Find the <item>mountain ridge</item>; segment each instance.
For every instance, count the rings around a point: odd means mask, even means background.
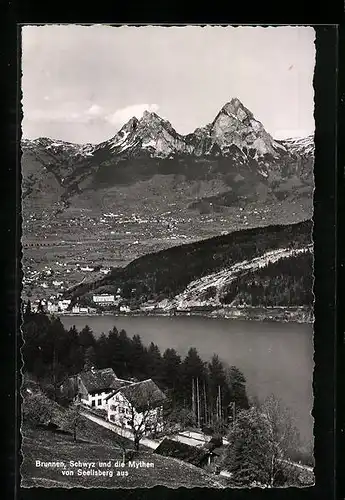
[[[77,144],[46,138],[39,138],[32,141],[22,139],[23,200],[27,209],[63,210],[69,207],[104,206],[105,210],[115,210],[120,201],[126,209],[126,199],[132,199],[132,192],[138,193],[138,211],[142,210],[140,199],[146,198],[148,206],[159,206],[159,197],[154,194],[162,185],[161,198],[163,203],[178,204],[187,208],[200,210],[200,204],[206,203],[209,207],[216,206],[223,210],[242,202],[264,203],[291,197],[310,205],[313,189],[313,170],[314,144],[311,136],[297,140],[275,140],[247,108],[237,98],[233,98],[223,106],[211,122],[189,134],[181,135],[173,127],[170,122],[153,112],[145,111],[140,119],[133,117],[111,138],[98,144]]]
[[[312,138],[311,134],[303,138],[289,138],[278,140],[274,139],[264,128],[261,122],[257,121],[252,112],[242,104],[240,100],[235,97],[225,104],[217,114],[213,121],[201,127],[196,128],[193,132],[185,134],[180,134],[174,129],[169,121],[161,117],[156,113],[145,110],[140,120],[135,116],[129,119],[119,130],[114,136],[101,142],[96,144],[86,143],[78,143],[45,137],[39,137],[34,139],[22,138],[22,146],[28,147],[32,144],[36,144],[44,141],[48,143],[47,147],[56,146],[70,146],[82,149],[83,148],[87,151],[95,150],[108,143],[116,144],[115,140],[118,135],[122,135],[128,131],[130,132],[138,126],[155,122],[165,126],[174,137],[181,140],[189,139],[196,134],[197,136],[208,135],[212,130],[224,116],[232,117],[239,122],[252,125],[255,131],[262,129],[268,139],[274,142],[277,149],[286,149],[286,145],[291,145],[295,150],[297,145],[295,141]]]

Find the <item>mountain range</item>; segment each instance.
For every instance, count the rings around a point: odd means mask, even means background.
[[[28,210],[44,209],[59,212],[69,208],[87,208],[97,210],[124,210],[131,208],[140,212],[161,209],[171,206],[200,211],[205,210],[222,211],[242,203],[273,204],[286,200],[312,211],[314,143],[312,136],[297,139],[275,140],[245,106],[236,97],[223,106],[212,122],[186,135],[179,134],[168,121],[151,112],[145,111],[140,120],[133,116],[112,138],[97,145],[89,144],[79,145],[49,138],[23,139],[21,144],[22,154],[22,197],[24,207]]]

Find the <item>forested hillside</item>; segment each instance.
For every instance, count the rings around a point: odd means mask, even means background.
[[[312,258],[310,252],[306,255],[298,255],[293,252],[308,248],[312,243],[312,221],[308,220],[297,224],[269,226],[239,231],[190,244],[178,246],[138,258],[124,268],[114,269],[108,276],[91,284],[79,286],[67,294],[75,301],[82,297],[87,299],[95,291],[105,293],[114,293],[120,288],[122,296],[134,306],[139,305],[149,300],[158,302],[167,299],[172,299],[182,292],[194,281],[218,272],[231,272],[232,266],[238,265],[240,271],[242,262],[244,267],[252,260],[265,256],[268,252],[273,253],[283,250],[290,254],[288,258],[279,260],[273,266],[268,259],[263,269],[261,265],[250,272],[238,272],[237,278],[226,291],[221,302],[228,303],[237,297],[245,302],[251,294],[251,303],[283,305],[310,304],[312,285]]]

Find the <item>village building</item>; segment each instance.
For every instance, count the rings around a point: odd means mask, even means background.
[[[127,313],[131,311],[129,306],[123,305],[121,305],[120,308],[120,312],[122,312]]]
[[[71,300],[69,299],[65,299],[63,300],[59,300],[58,303],[58,310],[62,312],[67,310],[71,303]]]
[[[106,294],[101,294],[99,295],[93,295],[93,302],[98,305],[114,305],[115,303],[115,299],[114,295]]]
[[[164,438],[154,452],[163,456],[175,458],[189,463],[195,466],[203,468],[211,468],[215,470],[220,462],[221,457],[224,452],[224,447],[221,443],[221,439],[217,438],[212,438],[207,444],[203,445],[188,444],[188,443],[180,441],[177,436],[173,436],[170,438]]]
[[[144,435],[153,432],[160,432],[163,428],[163,404],[166,399],[165,395],[153,381],[151,378],[140,382],[131,383],[116,390],[111,394],[106,397],[108,416],[108,421],[125,428],[144,427]]]
[[[58,305],[53,302],[49,301],[48,300],[47,307],[47,311],[50,313],[57,313],[59,310]]]
[[[130,382],[118,379],[112,368],[98,369],[91,368],[91,370],[85,371],[78,374],[73,377],[70,377],[61,384],[60,389],[62,394],[68,395],[68,397],[78,399],[81,403],[93,408],[102,409],[106,409],[106,397],[113,393],[117,389],[126,384],[130,384]]]
[[[210,464],[211,454],[210,450],[204,448],[192,446],[173,439],[164,438],[155,450],[154,453],[162,456],[175,458],[189,463],[195,466],[200,467],[204,467]]]

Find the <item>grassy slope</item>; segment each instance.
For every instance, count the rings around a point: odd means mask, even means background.
[[[90,421],[85,419],[85,429],[78,434],[78,442],[74,443],[71,435],[55,434],[48,430],[36,429],[26,429],[22,431],[23,437],[22,448],[23,460],[21,468],[22,487],[37,487],[41,486],[66,488],[77,487],[126,488],[152,487],[159,484],[168,487],[222,487],[220,483],[202,470],[180,461],[154,454],[143,447],[134,460],[144,460],[155,464],[154,468],[147,469],[143,468],[134,469],[125,467],[130,474],[126,477],[116,477],[116,469],[113,477],[103,476],[65,476],[61,474],[60,469],[36,468],[35,461],[63,461],[67,463],[71,460],[93,461],[122,460],[122,449],[116,445],[114,433]],[[128,448],[132,450],[132,443],[128,442]]]

